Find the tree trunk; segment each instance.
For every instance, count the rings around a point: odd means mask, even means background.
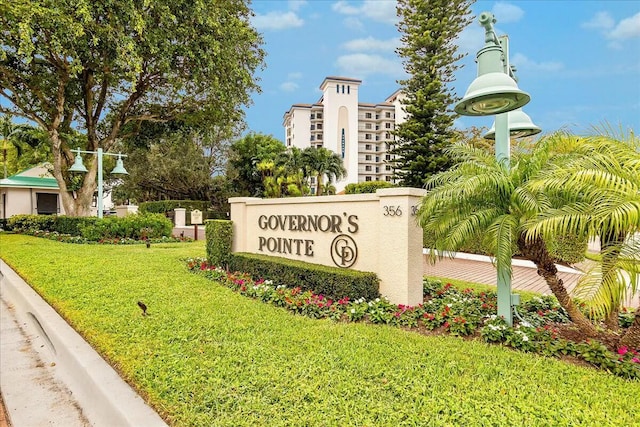
[[[598,336],[598,331],[596,328],[574,303],[564,286],[563,282],[557,275],[557,269],[553,259],[548,252],[544,241],[540,237],[536,237],[532,242],[527,243],[524,235],[522,233],[518,239],[518,247],[521,253],[528,259],[535,263],[538,275],[544,278],[550,289],[557,299],[559,303],[565,310],[574,324],[579,328],[581,332],[590,337],[594,337]]]
[[[622,337],[619,342],[619,346],[626,346],[631,349],[640,350],[640,307],[636,309],[634,320],[633,322],[626,332]]]

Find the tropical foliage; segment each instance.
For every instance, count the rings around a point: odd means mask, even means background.
[[[28,124],[20,124],[14,123],[10,115],[0,115],[0,146],[2,150],[3,173],[2,178],[6,177],[42,163],[51,161],[51,151],[47,143],[48,136],[43,131]]]
[[[539,214],[529,222],[529,240],[542,236],[545,240],[554,235],[577,235],[600,241],[600,256],[576,289],[576,296],[586,303],[594,320],[604,319],[607,328],[613,331],[618,330],[618,315],[625,301],[629,301],[640,289],[640,149],[640,140],[633,133],[615,132],[610,128],[594,129],[594,135],[582,138],[564,133],[557,133],[551,137],[556,145],[564,146],[570,154],[555,157],[543,174],[528,184],[527,188],[539,196],[535,201]],[[634,325],[622,339],[623,344],[640,345],[640,313],[636,313]]]
[[[495,258],[499,274],[511,275],[510,260],[517,253],[533,261],[561,305],[585,336],[601,336],[599,318],[585,316],[557,275],[556,263],[561,261],[549,249],[553,240],[566,235],[587,236],[610,236],[604,245],[602,269],[619,278],[623,274],[613,274],[609,246],[614,248],[616,271],[624,270],[632,276],[637,272],[637,261],[630,256],[638,242],[630,237],[638,231],[638,160],[637,141],[626,142],[603,136],[581,139],[563,134],[555,134],[532,145],[521,144],[514,149],[511,168],[497,161],[492,154],[468,144],[456,144],[447,151],[459,162],[451,169],[436,175],[427,182],[428,192],[420,208],[420,220],[426,232],[430,233],[433,259],[436,251],[456,250],[474,240],[481,241]],[[622,301],[621,286],[627,291],[637,291],[637,277],[631,280],[631,288],[624,288],[618,280],[616,288],[604,274],[599,288],[611,304],[619,309]],[[615,319],[606,324],[605,339],[617,341]],[[633,325],[622,342],[638,346]],[[617,311],[612,311],[611,317],[617,316]]]

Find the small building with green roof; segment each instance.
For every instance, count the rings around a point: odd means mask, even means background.
[[[0,219],[6,219],[14,215],[21,214],[64,214],[64,209],[61,202],[59,192],[59,187],[55,178],[49,173],[50,164],[45,163],[0,180]]]

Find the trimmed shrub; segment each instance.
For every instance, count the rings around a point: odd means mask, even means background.
[[[206,201],[182,200],[162,200],[160,201],[156,201],[144,202],[139,204],[139,213],[159,213],[173,217],[175,207],[176,208],[185,208],[187,213],[186,218],[186,225],[191,225],[189,213],[193,210],[200,210],[203,215],[203,220],[210,219],[227,219],[227,212],[225,211],[212,210],[210,202]]]
[[[354,184],[348,184],[345,188],[345,194],[356,194],[371,193],[375,193],[378,189],[394,187],[397,186],[389,182],[383,181],[370,181]]]
[[[232,221],[226,220],[209,220],[205,222],[206,244],[206,251],[207,259],[210,264],[226,268],[229,264],[231,255],[233,234]]]
[[[55,231],[61,234],[67,234],[73,236],[82,236],[82,229],[95,223],[99,219],[96,217],[77,217],[63,216],[59,216],[55,218],[54,226],[54,230],[50,231]]]
[[[245,253],[235,253],[230,256],[229,268],[234,271],[246,272],[255,278],[268,278],[279,284],[292,288],[299,287],[304,290],[309,290],[335,300],[347,297],[354,299],[363,298],[371,300],[379,297],[379,280],[375,273],[344,269],[265,255]]]
[[[12,230],[19,233],[22,232],[49,231],[54,231],[54,225],[56,217],[52,215],[41,215],[21,214],[19,215],[15,215],[9,218],[8,223]]]
[[[91,224],[84,226],[81,230],[82,236],[87,239],[96,241],[104,239],[125,238],[137,239],[158,238],[165,236],[170,236],[173,228],[172,222],[160,214],[147,213],[147,214],[128,215],[122,218],[114,217],[110,217],[98,219]]]

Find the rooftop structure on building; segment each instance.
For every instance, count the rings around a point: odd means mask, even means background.
[[[347,184],[374,181],[394,182],[392,161],[393,157],[389,152],[389,146],[394,140],[393,131],[397,124],[404,122],[407,118],[402,106],[403,94],[399,89],[380,103],[363,103],[359,101],[359,89],[362,81],[354,78],[329,76],[325,78],[320,87],[322,95],[316,103],[310,104],[306,103],[294,104],[284,115],[285,141],[286,147],[296,147],[302,149],[309,147],[324,147],[338,154],[342,157],[347,173],[346,177],[334,184],[338,192],[342,191]],[[311,192],[315,191],[313,180]]]

